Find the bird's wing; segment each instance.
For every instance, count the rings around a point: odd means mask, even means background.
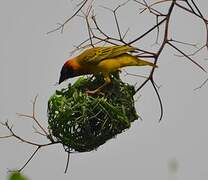
[[[83,53],[78,56],[78,60],[80,64],[97,64],[103,60],[106,59],[110,58],[114,58],[115,57],[136,49],[136,48],[128,46],[109,46],[107,47],[96,47],[89,49],[85,50]]]

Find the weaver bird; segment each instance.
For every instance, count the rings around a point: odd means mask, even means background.
[[[120,70],[122,67],[131,66],[149,66],[156,67],[158,66],[150,62],[140,59],[137,57],[127,53],[133,51],[137,48],[126,46],[109,46],[107,47],[95,47],[85,50],[84,52],[77,56],[65,62],[61,70],[59,82],[59,84],[63,82],[64,80],[77,76],[91,74],[97,75],[95,74],[101,73],[104,77],[105,82],[103,85],[96,89],[92,91],[87,92],[93,94],[98,92],[105,86],[111,82],[110,73]]]

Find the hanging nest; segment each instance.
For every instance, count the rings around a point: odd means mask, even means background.
[[[94,78],[84,77],[79,78],[73,85],[69,84],[68,88],[58,91],[48,100],[48,117],[49,129],[55,138],[64,145],[64,147],[70,151],[85,152],[94,150],[111,138],[114,138],[118,134],[129,128],[131,123],[139,118],[135,110],[133,97],[135,93],[134,87],[121,81],[118,75],[112,76],[112,83],[102,89],[102,94],[94,95],[93,96],[87,95],[86,90],[93,90],[95,89],[104,83],[103,77],[100,75]]]

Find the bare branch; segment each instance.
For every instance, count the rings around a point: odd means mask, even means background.
[[[68,168],[69,164],[70,156],[71,152],[69,150],[67,153],[67,160],[65,169],[64,173],[67,173]]]
[[[153,87],[156,93],[158,100],[159,100],[160,110],[161,114],[160,112],[159,122],[162,120],[164,112],[163,111],[163,105],[162,100],[159,93],[157,88],[153,79],[153,75],[150,80]]]
[[[0,139],[3,139],[6,138],[4,139],[9,138],[14,136],[12,135],[6,135],[4,136],[0,136]]]
[[[164,16],[166,15],[161,12],[153,8],[152,7],[150,4],[149,6],[145,0],[143,0],[143,3],[139,1],[135,0],[134,1],[143,6],[145,7],[141,9],[140,14],[141,14],[147,10],[149,10],[150,13],[156,16]]]
[[[192,62],[202,70],[205,72],[207,71],[199,64],[195,61],[189,56],[182,51],[178,48],[168,41],[168,44],[178,51],[179,52],[188,59]]]
[[[51,144],[52,143],[41,144],[35,143],[31,141],[29,141],[17,135],[13,130],[13,126],[12,125],[10,126],[7,120],[5,123],[1,123],[2,126],[6,127],[10,134],[11,135],[6,135],[9,137],[7,138],[13,137],[21,141],[22,142],[35,146],[47,146]],[[5,137],[6,139],[6,136],[2,136]]]
[[[130,45],[138,41],[144,37],[155,29],[167,20],[165,17],[164,19],[159,22],[157,23],[159,24],[157,24],[144,33],[142,35],[128,43]]]
[[[21,172],[33,158],[38,151],[41,147],[42,146],[38,146],[36,149],[29,158],[26,162],[18,171]]]
[[[208,21],[201,16],[197,14],[190,5],[191,4],[187,3],[189,6],[190,7],[191,7],[191,10],[180,4],[176,2],[175,5],[188,12],[192,14],[193,15],[194,15],[198,17],[206,22]],[[187,0],[186,2],[188,2]]]
[[[128,75],[142,78],[148,79],[148,77],[146,76],[136,74],[130,73],[124,69],[125,70],[123,70],[125,74],[123,75],[126,76]]]
[[[202,84],[194,89],[195,90],[201,89],[208,81],[208,77]]]
[[[35,133],[39,134],[39,135],[47,137],[46,135],[41,132],[34,126],[33,125],[33,129],[35,130]]]
[[[185,42],[173,39],[170,39],[169,42],[174,42],[180,44],[191,46],[197,48],[197,44]]]
[[[121,29],[118,21],[117,12],[120,8],[126,5],[130,0],[127,0],[127,1],[123,3],[118,5],[115,9],[111,9],[103,6],[100,6],[112,12],[113,13],[116,26],[119,37],[119,39],[122,43],[123,42],[123,38],[121,33]]]
[[[37,133],[41,134],[42,135],[47,137],[47,140],[50,140],[50,142],[42,144],[37,143],[32,141],[26,140],[25,138],[21,137],[14,132],[13,127],[11,124],[10,126],[8,121],[5,122],[0,122],[1,125],[7,129],[10,134],[9,135],[1,136],[0,138],[12,138],[12,137],[22,142],[36,147],[36,149],[32,154],[30,157],[22,167],[18,170],[19,172],[22,171],[33,158],[36,153],[37,153],[40,148],[48,146],[55,144],[60,143],[59,141],[54,141],[50,132],[48,133],[47,134],[45,130],[44,132],[45,132],[44,134],[35,129]],[[37,98],[37,96],[36,96],[33,102],[33,111],[32,115],[28,115],[20,114],[19,115],[23,117],[31,118],[37,123],[39,127],[43,127],[38,123],[40,122],[36,119],[35,112],[35,106]],[[40,129],[43,130],[43,128]]]
[[[34,120],[35,122],[38,126],[44,133],[48,138],[49,136],[49,134],[47,132],[39,122],[35,115],[36,113],[36,105],[37,97],[39,96],[36,95],[32,104],[32,115],[28,115],[20,113],[17,113],[18,116],[23,117],[29,118]]]
[[[88,1],[89,0],[84,0],[86,1],[82,1],[82,3],[81,3],[79,8],[78,9],[71,17],[64,21],[64,23],[60,24],[59,22],[58,25],[60,25],[56,28],[46,33],[49,34],[60,30],[62,34],[63,32],[64,26],[76,16],[82,9]]]
[[[193,56],[200,52],[200,51],[206,47],[206,45],[204,45],[202,46],[192,53],[186,55],[190,57],[191,56]],[[184,57],[184,55],[174,55],[180,57]]]

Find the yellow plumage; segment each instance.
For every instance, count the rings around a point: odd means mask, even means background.
[[[134,47],[126,46],[109,46],[107,47],[96,47],[85,50],[85,51],[76,57],[69,60],[65,63],[62,69],[61,73],[60,82],[70,77],[72,77],[87,74],[96,74],[101,72],[104,76],[105,82],[102,86],[97,89],[93,91],[90,93],[94,93],[99,91],[107,84],[111,82],[110,77],[110,73],[114,72],[122,68],[122,67],[131,66],[149,66],[156,67],[158,66],[150,62],[140,59],[137,57],[127,53],[135,50],[135,48]]]

